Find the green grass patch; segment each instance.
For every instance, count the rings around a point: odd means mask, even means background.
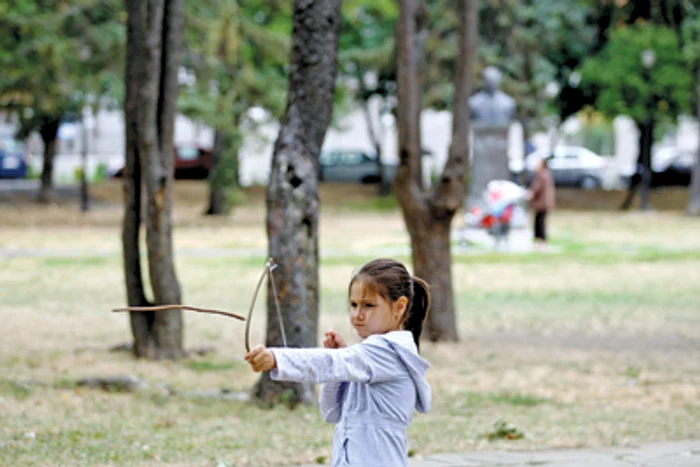
[[[332,206],[333,209],[348,210],[368,212],[390,212],[397,211],[401,208],[395,196],[392,194],[387,196],[378,196],[365,199],[355,199],[338,202]]]
[[[31,396],[34,391],[31,385],[14,381],[4,379],[0,381],[0,395],[11,397],[17,400],[22,400],[27,398]]]
[[[118,257],[102,256],[77,256],[75,257],[56,257],[44,258],[41,263],[42,267],[61,268],[71,266],[87,267],[90,266],[102,266],[114,261]]]
[[[201,372],[214,372],[227,371],[242,366],[240,363],[231,361],[227,362],[217,362],[205,360],[190,360],[185,363],[186,367],[194,371]]]
[[[506,391],[502,392],[469,392],[465,393],[467,404],[471,406],[496,405],[506,405],[516,407],[534,407],[538,405],[551,402],[549,400],[528,394],[514,393]]]

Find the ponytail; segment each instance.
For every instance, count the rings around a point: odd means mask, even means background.
[[[415,343],[418,349],[420,348],[420,338],[424,324],[429,314],[431,303],[431,298],[428,284],[423,280],[413,275],[412,279],[413,291],[413,297],[406,312],[403,325],[404,330],[408,330],[412,333]]]

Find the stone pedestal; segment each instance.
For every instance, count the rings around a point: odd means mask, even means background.
[[[489,181],[496,179],[510,180],[508,152],[508,125],[490,125],[474,122],[472,126],[472,158],[470,168],[470,176],[469,189],[465,207],[468,211],[472,206],[481,202],[483,194]]]

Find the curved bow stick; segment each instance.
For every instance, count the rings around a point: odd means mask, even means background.
[[[246,321],[244,317],[235,313],[219,310],[202,308],[185,305],[161,305],[157,306],[138,306],[112,309],[113,312],[146,312],[167,310],[178,309],[182,309],[200,312],[204,313],[217,314],[234,318],[242,321]]]
[[[272,288],[278,318],[280,327],[283,346],[287,347],[285,331],[276,288],[272,271],[278,266],[271,257],[266,263],[263,271],[257,284],[251,303],[246,321],[245,336],[245,347],[247,352],[250,352],[250,341],[249,336],[251,319],[257,297],[264,278],[267,276]]]

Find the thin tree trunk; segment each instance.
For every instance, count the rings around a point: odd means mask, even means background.
[[[642,163],[643,169],[640,190],[640,210],[646,210],[650,209],[649,198],[652,185],[652,178],[653,174],[652,169],[652,149],[654,137],[655,121],[650,120],[644,124],[645,143],[643,150],[643,158]]]
[[[89,193],[89,189],[87,180],[88,160],[88,137],[85,119],[84,116],[81,122],[81,167],[80,188],[81,212],[86,212],[90,210]]]
[[[140,42],[144,34],[144,26],[140,9],[130,9],[127,25],[128,29],[126,50],[125,89],[125,163],[123,179],[124,207],[124,215],[122,225],[123,258],[127,300],[128,306],[149,306],[153,304],[146,299],[139,251],[143,201],[139,143],[139,120],[138,116],[140,75],[142,74],[141,53]],[[147,358],[155,358],[155,343],[151,330],[156,313],[130,313],[130,325],[134,339],[133,352],[136,357]]]
[[[391,191],[391,183],[387,180],[387,176],[382,159],[382,147],[380,139],[372,118],[368,100],[363,100],[361,105],[371,143],[374,148],[376,155],[378,182],[378,196],[387,196]]]
[[[51,202],[54,196],[53,177],[53,163],[56,151],[58,127],[60,123],[58,119],[49,119],[43,123],[39,131],[44,145],[43,154],[43,167],[41,177],[41,185],[37,200],[40,203],[46,204]]]
[[[135,120],[137,129],[133,134],[127,125],[127,142],[133,144],[135,148],[128,149],[139,156],[140,171],[146,190],[146,238],[150,281],[152,285],[155,304],[181,304],[180,288],[175,272],[172,243],[173,136],[176,98],[178,90],[177,73],[179,68],[183,19],[183,0],[151,0],[146,4],[138,0],[127,0],[128,20],[127,97],[137,99],[128,103],[124,109],[137,115],[127,115],[127,124]],[[131,313],[132,329],[139,328],[134,334],[136,356],[160,359],[176,359],[183,356],[183,326],[181,310],[157,312],[138,317],[138,313]],[[133,223],[133,211],[125,214],[125,264],[128,247],[133,248],[133,225],[126,226],[127,219]],[[128,189],[129,198],[125,209],[138,209],[129,203],[139,196],[140,182],[134,176]],[[130,257],[127,274],[134,274],[137,270],[133,262],[139,258]],[[140,300],[139,290],[127,290],[129,300]],[[139,280],[127,281],[127,287],[137,287],[141,280],[139,271]],[[129,81],[129,68],[137,69]],[[138,354],[144,348],[146,353]]]
[[[433,300],[433,307],[427,323],[427,337],[433,341],[457,341],[458,336],[452,284],[450,235],[452,221],[456,212],[462,207],[466,190],[466,174],[468,166],[469,142],[469,115],[468,100],[473,84],[473,68],[477,37],[477,0],[460,0],[458,4],[460,23],[460,40],[457,67],[453,115],[452,142],[447,162],[439,180],[430,192],[425,192],[422,186],[420,130],[419,126],[421,102],[420,72],[422,65],[422,29],[425,25],[425,6],[417,0],[401,0],[400,5],[399,28],[399,79],[399,166],[394,186],[411,239],[414,273],[430,284]]]
[[[269,254],[280,267],[275,271],[287,342],[290,347],[316,346],[318,334],[318,211],[319,207],[318,180],[319,154],[331,116],[337,66],[337,51],[340,20],[340,0],[294,0],[292,47],[287,107],[278,138],[275,145],[267,194],[267,225],[269,244]],[[268,406],[283,401],[290,405],[315,403],[314,386],[309,384],[273,382],[265,372],[252,391],[256,400]],[[282,344],[280,326],[275,309],[275,300],[268,285],[267,316],[267,346],[278,346]]]
[[[700,216],[700,59],[696,59],[692,69],[693,89],[694,97],[696,122],[698,126],[698,146],[696,153],[695,161],[693,166],[691,183],[689,191],[689,201],[687,207],[687,213],[692,216]]]
[[[212,164],[209,177],[209,206],[205,214],[208,215],[221,215],[225,213],[227,209],[226,202],[226,188],[221,182],[221,178],[218,172],[221,170],[222,156],[225,150],[225,138],[220,129],[216,129],[214,137],[214,143],[212,151]]]
[[[643,126],[639,126],[639,141],[638,146],[639,148],[637,161],[634,172],[629,181],[626,196],[621,205],[619,210],[628,210],[630,208],[642,181],[644,166],[644,147],[646,140],[645,132]]]

